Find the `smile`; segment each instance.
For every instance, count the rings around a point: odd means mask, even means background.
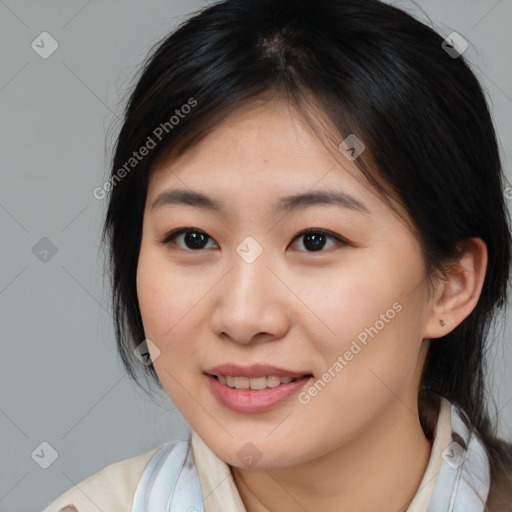
[[[314,377],[310,374],[297,377],[284,376],[284,377],[273,376],[251,377],[229,376],[204,374],[208,382],[213,395],[220,404],[234,411],[245,414],[266,412],[279,406],[286,400],[299,393],[301,389]]]
[[[232,388],[241,389],[261,390],[267,388],[273,388],[283,384],[287,384],[298,379],[287,376],[282,377],[276,376],[265,376],[252,378],[237,376],[233,376],[215,375],[216,378],[223,384]]]

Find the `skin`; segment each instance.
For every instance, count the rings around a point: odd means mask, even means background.
[[[345,510],[395,512],[406,509],[418,488],[432,450],[419,422],[417,400],[420,376],[431,338],[441,337],[458,325],[474,308],[481,290],[487,261],[486,245],[479,239],[470,240],[465,254],[449,279],[438,281],[432,296],[428,295],[419,243],[405,224],[362,179],[353,163],[341,155],[336,159],[291,105],[277,99],[237,110],[201,142],[178,158],[160,162],[149,181],[137,275],[137,291],[146,335],[161,351],[150,350],[161,384],[184,417],[217,456],[230,465],[247,512]],[[296,395],[271,411],[249,414],[234,412],[217,402],[202,371],[227,361],[243,365],[264,363],[321,377],[350,347],[353,340],[398,302],[403,307],[308,404],[299,403]],[[275,216],[270,207],[283,195],[319,189],[343,190],[364,203],[371,213],[363,213],[336,205],[315,206]],[[225,203],[224,214],[178,203],[151,210],[151,206],[161,191],[177,188],[198,191]],[[170,231],[186,226],[207,234],[206,247],[194,250],[180,234],[166,245],[161,242]],[[328,236],[322,249],[315,252],[299,232],[310,228],[324,229],[348,241],[345,245]],[[246,263],[235,250],[248,235],[255,238],[264,251],[253,263]],[[248,441],[254,444],[262,455],[254,466],[246,468],[236,454]]]

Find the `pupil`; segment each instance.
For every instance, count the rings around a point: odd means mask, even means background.
[[[316,250],[323,247],[323,246],[325,242],[325,235],[321,234],[308,234],[304,236],[306,240],[304,244],[306,248],[308,248],[308,244],[313,250]]]
[[[185,242],[188,246],[189,242],[193,249],[201,248],[205,245],[206,239],[206,238],[203,233],[193,232],[187,232],[185,235]]]

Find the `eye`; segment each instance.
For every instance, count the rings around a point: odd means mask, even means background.
[[[322,249],[325,248],[325,240],[329,238],[335,240],[334,247],[336,244],[341,245],[348,245],[348,242],[343,239],[339,236],[328,232],[324,230],[316,229],[308,229],[298,234],[294,239],[294,241],[302,238],[304,240],[303,244],[307,251],[305,252],[321,252]]]
[[[198,250],[205,248],[207,238],[208,239],[212,239],[207,234],[202,231],[195,228],[186,227],[174,230],[169,233],[161,243],[167,245],[171,243],[171,242],[175,243],[174,240],[183,235],[183,240],[186,245],[187,246],[183,247],[179,245],[178,246],[185,249]]]
[[[172,243],[185,250],[189,249],[195,251],[200,250],[206,247],[208,239],[213,240],[209,235],[198,229],[190,227],[184,227],[172,231],[160,242],[166,246]],[[347,241],[340,237],[324,230],[311,228],[300,233],[295,237],[292,242],[301,238],[304,240],[303,246],[306,247],[306,252],[321,252],[325,247],[326,243],[326,239],[331,239],[336,242],[330,246],[343,245],[349,245]],[[183,237],[185,247],[175,242],[179,237]]]

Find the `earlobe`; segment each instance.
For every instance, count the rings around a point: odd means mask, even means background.
[[[484,281],[486,272],[488,257],[486,244],[482,239],[474,237],[464,241],[462,245],[463,251],[459,259],[447,268],[447,276],[438,281],[432,302],[428,320],[425,325],[424,338],[438,338],[444,336],[457,327],[474,309],[480,296]]]

